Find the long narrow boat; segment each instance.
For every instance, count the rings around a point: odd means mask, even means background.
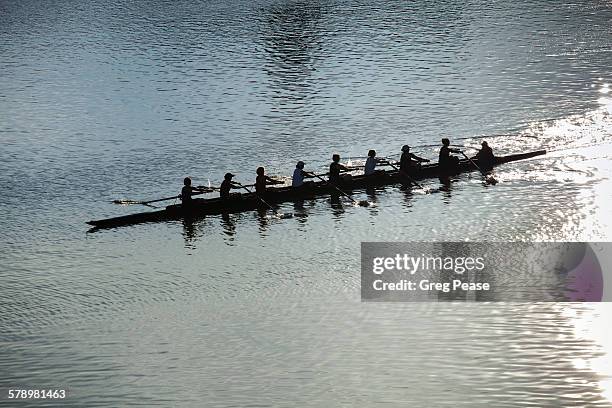
[[[253,193],[234,195],[228,199],[215,198],[207,199],[192,199],[193,203],[189,208],[185,208],[179,204],[169,205],[165,209],[105,219],[90,221],[86,223],[97,229],[111,228],[148,222],[156,222],[180,219],[186,217],[194,217],[247,211],[265,207],[259,198]],[[315,182],[307,187],[295,188],[289,187],[269,188],[265,198],[266,202],[273,204],[311,198],[336,192],[335,188],[324,182]],[[406,182],[406,178],[396,170],[377,173],[369,176],[361,175],[351,177],[342,184],[342,190],[349,191],[371,187],[396,184]],[[412,178],[417,180],[422,179],[439,177],[444,174],[439,165],[435,163],[422,166],[419,171],[413,174]],[[494,165],[527,159],[546,154],[545,150],[496,157]],[[476,170],[474,164],[467,160],[460,160],[452,174],[472,171]],[[475,159],[476,165],[479,161]]]

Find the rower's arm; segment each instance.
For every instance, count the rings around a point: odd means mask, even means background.
[[[423,158],[415,155],[416,154],[410,153],[410,157],[415,160],[419,162],[430,162],[430,160],[428,159]]]

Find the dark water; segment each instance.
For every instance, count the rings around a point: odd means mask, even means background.
[[[610,307],[595,304],[377,305],[359,303],[359,249],[361,241],[457,240],[517,241],[608,240],[612,238],[611,196],[612,76],[612,6],[603,0],[561,4],[531,1],[509,2],[213,1],[133,2],[115,0],[85,2],[0,1],[0,211],[3,215],[0,249],[0,387],[67,387],[71,397],[59,405],[86,406],[152,405],[169,406],[371,406],[375,405],[452,406],[612,406]],[[85,221],[143,210],[109,203],[118,198],[146,199],[177,194],[183,177],[189,174],[197,184],[218,183],[227,170],[249,183],[257,166],[264,164],[271,175],[289,175],[299,158],[312,170],[323,170],[333,151],[356,163],[372,147],[382,156],[396,154],[405,142],[430,159],[441,136],[451,137],[458,145],[477,146],[483,137],[501,154],[546,149],[546,156],[497,168],[497,186],[484,186],[478,173],[457,177],[449,191],[426,194],[393,186],[355,196],[377,203],[371,208],[332,205],[328,198],[280,207],[296,216],[286,221],[253,212],[186,223],[150,224],[86,235]],[[438,180],[428,180],[425,187],[439,189]]]

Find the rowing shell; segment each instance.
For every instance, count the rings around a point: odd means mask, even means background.
[[[192,217],[249,211],[262,207],[262,202],[253,193],[248,194],[234,195],[227,199],[216,198],[206,199],[193,199],[191,205],[187,208],[180,204],[170,205],[162,210],[134,214],[118,217],[90,221],[86,223],[97,229],[111,228],[148,222],[157,222],[180,219],[186,217]],[[297,188],[290,187],[272,188],[267,189],[265,201],[272,204],[311,198],[336,193],[335,188],[326,182],[316,182]],[[345,181],[341,186],[343,190],[348,191],[370,187],[397,184],[407,180],[397,170],[380,172],[370,176],[361,175],[355,176]],[[436,163],[423,166],[411,174],[412,179],[420,179],[440,177],[447,173]],[[495,165],[526,159],[545,154],[545,150],[495,157]],[[452,174],[473,171],[477,168],[469,160],[461,160],[454,170]],[[479,160],[474,159],[477,165]]]

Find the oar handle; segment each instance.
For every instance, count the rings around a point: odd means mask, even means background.
[[[246,190],[247,192],[252,193],[252,191],[247,187],[252,187],[252,185],[244,185],[238,182],[235,182],[234,180],[233,184],[238,187]]]

